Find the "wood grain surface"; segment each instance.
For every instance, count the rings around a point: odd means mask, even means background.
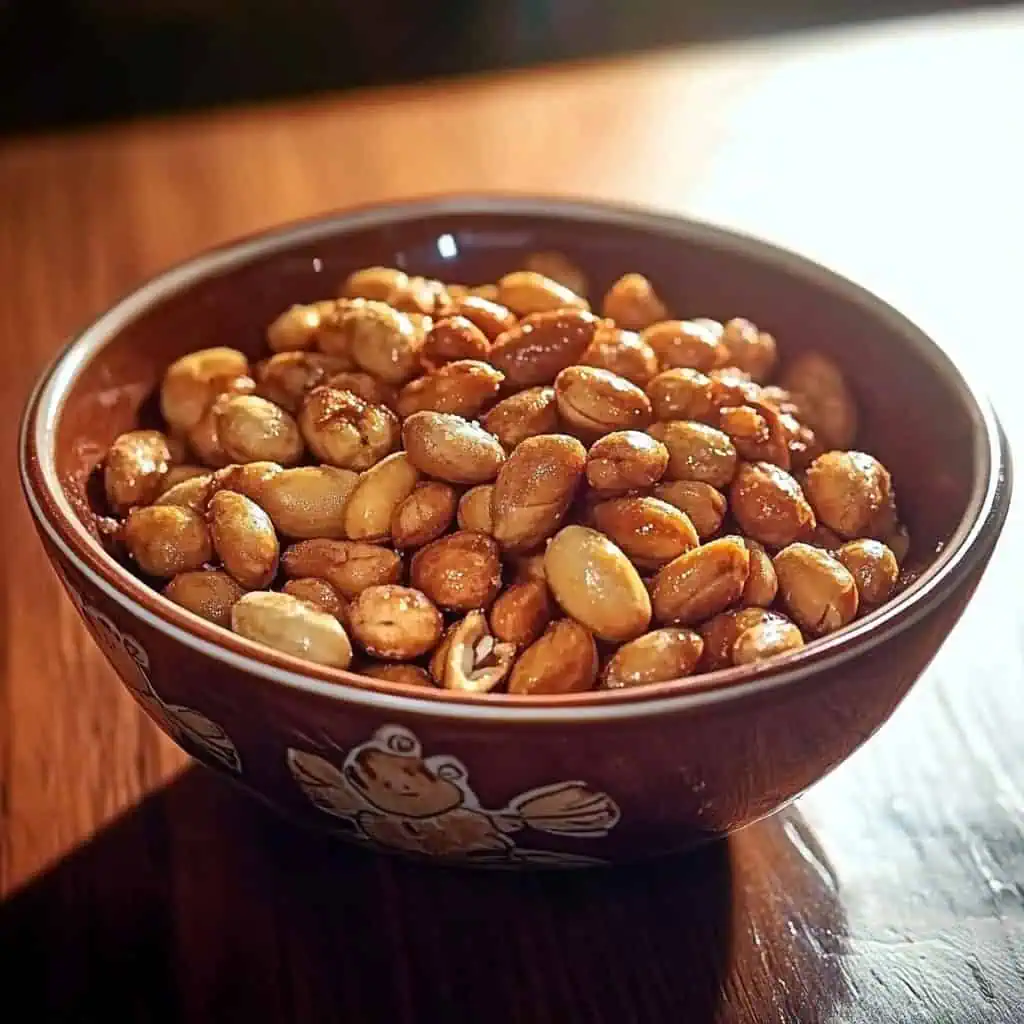
[[[1024,554],[1018,501],[990,570],[961,624],[892,722],[862,751],[785,813],[684,860],[583,877],[474,876],[406,866],[287,831],[270,813],[183,759],[122,692],[45,563],[17,489],[14,457],[17,417],[30,385],[63,338],[145,277],[200,248],[280,221],[354,203],[437,190],[507,189],[616,198],[695,213],[787,243],[875,287],[966,359],[993,396],[1014,445],[1024,442],[1022,327],[1015,306],[1024,259],[1024,15],[1007,13],[669,54],[641,62],[589,65],[414,89],[7,143],[0,151],[0,444],[4,473],[0,707],[0,968],[5,1008],[24,995],[33,1020],[227,1021],[830,1022],[951,1024],[1024,1020],[1024,606],[1018,593]]]

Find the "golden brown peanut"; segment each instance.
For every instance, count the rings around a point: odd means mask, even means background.
[[[244,354],[234,349],[219,347],[192,352],[176,360],[166,371],[161,385],[160,402],[163,418],[174,431],[184,433],[196,426],[211,403],[221,392],[221,382],[226,379],[246,376],[249,371],[248,360]]]
[[[236,492],[220,490],[210,497],[207,510],[207,517],[214,548],[225,569],[240,585],[249,590],[262,589],[269,585],[278,571],[279,545],[272,522],[264,510],[250,499]]]
[[[505,551],[527,551],[555,533],[573,500],[585,470],[586,452],[582,444],[574,438],[556,434],[527,438],[516,447],[498,474],[492,497],[492,519],[493,535]]]
[[[719,489],[729,484],[735,473],[737,462],[736,450],[730,438],[721,431],[702,423],[690,421],[655,422],[646,432],[666,446],[669,452],[669,464],[665,474],[666,480],[694,480],[703,482]]]
[[[273,352],[278,353],[307,350],[313,347],[316,341],[316,335],[321,323],[322,310],[319,304],[302,305],[296,304],[283,311],[266,329],[266,338],[268,346]]]
[[[488,607],[497,595],[501,586],[501,566],[499,548],[492,538],[484,534],[461,531],[439,539],[422,548],[413,556],[410,567],[410,583],[421,590],[436,604],[445,610],[464,611]]]
[[[724,495],[709,484],[699,481],[687,481],[679,480],[659,483],[653,488],[653,496],[661,500],[673,505],[688,516],[702,541],[707,540],[720,530],[725,515],[727,504]]]
[[[386,301],[393,292],[408,285],[409,277],[405,272],[394,268],[379,266],[372,266],[354,271],[341,283],[340,294],[347,298],[359,298],[378,301]]]
[[[803,635],[795,624],[781,616],[779,616],[755,625],[742,632],[738,637],[732,647],[732,663],[737,666],[756,663],[778,655],[791,652],[804,646]]]
[[[485,362],[467,359],[447,363],[436,370],[407,384],[398,396],[396,409],[399,415],[404,418],[418,411],[429,410],[458,415],[470,420],[474,419],[497,398],[503,378],[502,374]]]
[[[420,371],[420,351],[425,337],[408,315],[382,302],[373,300],[341,310],[332,323],[330,332],[321,332],[317,340],[321,349],[328,354],[343,356],[349,354],[359,368],[391,385],[402,385]]]
[[[685,367],[676,367],[657,374],[646,386],[646,392],[651,402],[654,417],[656,421],[673,420],[705,420],[711,417],[713,412],[711,378],[697,370]]]
[[[322,578],[308,577],[288,580],[282,588],[282,592],[312,604],[322,611],[333,616],[344,626],[347,622],[348,603],[331,584]]]
[[[467,491],[458,501],[457,520],[459,529],[492,535],[493,525],[491,512],[493,485],[486,484],[474,487]]]
[[[282,471],[282,467],[275,462],[253,462],[239,465],[230,465],[217,470],[213,475],[213,481],[210,494],[220,490],[230,490],[244,495],[262,506],[264,490],[270,480]]]
[[[664,476],[669,460],[669,453],[665,446],[647,434],[639,431],[625,430],[607,434],[592,445],[587,455],[586,474],[588,483],[594,490],[607,495],[650,487]]]
[[[571,309],[585,311],[590,310],[587,301],[563,285],[537,272],[527,270],[511,272],[497,281],[497,301],[519,316],[524,317],[532,314]]]
[[[770,334],[761,331],[747,319],[735,318],[725,323],[720,342],[728,352],[727,359],[728,363],[750,374],[754,381],[762,382],[768,378],[774,368],[777,358],[777,348],[775,340]]]
[[[450,628],[431,659],[430,666],[431,674],[438,685],[446,689],[477,693],[489,692],[499,686],[509,674],[516,652],[515,645],[497,641],[489,630],[485,614],[475,609]]]
[[[652,497],[624,497],[601,502],[593,507],[592,514],[594,524],[599,531],[605,534],[638,566],[645,569],[657,569],[685,552],[699,546],[699,537],[687,515],[668,503]]]
[[[524,261],[523,269],[540,274],[556,282],[579,296],[585,296],[587,292],[587,280],[582,270],[563,253],[555,251],[544,251],[531,254]]]
[[[847,542],[836,552],[836,556],[852,575],[856,584],[861,605],[876,606],[886,602],[894,591],[899,575],[899,564],[893,551],[883,543],[873,539],[861,539]]]
[[[209,535],[204,519],[192,509],[171,505],[153,505],[132,508],[129,512],[123,528],[123,542],[131,557],[144,573],[158,577],[172,577],[184,572],[200,568],[214,556]]]
[[[341,391],[329,386],[319,386],[306,395],[297,423],[306,442],[318,460],[342,468],[364,471],[398,448],[400,429],[398,418],[385,406],[368,404],[349,391]]]
[[[286,654],[319,664],[344,669],[351,663],[352,648],[346,631],[334,616],[321,611],[308,602],[288,594],[264,591],[246,593],[232,608],[232,628],[239,635]]]
[[[294,419],[282,408],[267,400],[254,395],[241,395],[230,398],[217,408],[217,431],[220,443],[229,460],[236,463],[260,461],[273,461],[284,467],[297,463],[302,457],[304,449],[302,438]]]
[[[769,607],[775,599],[778,589],[778,583],[772,560],[761,544],[746,537],[745,542],[750,552],[750,566],[747,581],[741,596],[742,604],[749,606]]]
[[[297,413],[306,394],[316,386],[326,383],[331,375],[342,371],[346,365],[345,361],[318,352],[286,351],[277,354],[256,365],[256,390],[259,396],[274,403],[292,414]]]
[[[418,483],[409,496],[397,506],[392,517],[390,533],[395,547],[401,549],[421,547],[439,538],[447,531],[455,516],[456,508],[456,497],[454,489],[449,485],[434,481]]]
[[[801,410],[799,418],[811,428],[828,449],[846,449],[852,445],[856,435],[858,418],[855,401],[838,366],[827,357],[817,352],[808,352],[798,357],[786,368],[781,377],[780,384],[795,395]]]
[[[694,624],[711,617],[740,599],[749,574],[750,554],[742,538],[727,536],[700,546],[678,557],[659,571],[653,583],[652,601],[655,620],[665,624]]]
[[[607,370],[586,366],[572,366],[560,372],[554,382],[558,412],[567,425],[590,437],[597,437],[613,431],[634,428],[643,430],[651,421],[650,403],[645,393],[635,385]]]
[[[421,354],[424,362],[436,368],[451,362],[465,360],[487,360],[490,349],[490,342],[487,335],[466,316],[448,316],[434,323],[426,335]]]
[[[446,285],[440,281],[420,276],[410,276],[405,283],[397,286],[388,294],[386,302],[395,309],[412,316],[426,316],[432,318],[450,305],[451,297]]]
[[[557,404],[554,387],[542,386],[523,390],[501,401],[484,415],[481,422],[485,429],[496,436],[506,451],[511,451],[526,438],[556,433],[559,427]]]
[[[384,681],[398,683],[406,685],[432,687],[434,683],[427,671],[421,667],[414,664],[386,662],[373,662],[365,661],[359,665],[357,670],[359,674]]]
[[[617,689],[673,680],[691,675],[700,661],[704,645],[702,638],[693,630],[682,628],[662,628],[648,633],[620,647],[608,662],[602,674],[602,688]]]
[[[555,599],[564,612],[580,622],[599,638],[612,642],[621,642],[635,638],[647,630],[651,617],[650,598],[638,573],[620,548],[604,535],[586,527],[571,525],[563,528],[552,540],[545,553],[545,569],[548,585]]]
[[[462,484],[476,484],[489,482],[495,479],[505,460],[505,453],[498,439],[478,425],[455,415],[428,411],[413,413],[402,423],[402,439],[409,459],[420,472],[449,483]]]
[[[793,543],[775,555],[774,562],[783,604],[800,627],[816,635],[823,635],[835,631],[853,620],[858,610],[858,594],[854,577],[839,560],[821,549],[802,543]]]
[[[179,574],[172,578],[163,591],[163,595],[176,604],[211,622],[226,628],[231,628],[231,609],[246,591],[225,572],[218,570],[196,570]]]
[[[641,332],[641,339],[651,347],[663,369],[675,367],[688,367],[705,373],[723,364],[723,353],[718,334],[703,323],[697,321],[665,320],[650,325]]]
[[[199,461],[209,468],[218,469],[228,465],[232,462],[221,444],[218,428],[220,410],[234,395],[247,393],[239,378],[232,387],[230,392],[217,396],[211,403],[197,424],[184,433],[189,447]]]
[[[359,479],[359,475],[352,471],[329,466],[306,466],[284,470],[267,477],[257,496],[250,495],[267,513],[280,535],[296,539],[345,537],[345,507]]]
[[[349,622],[353,637],[370,654],[376,657],[399,660],[413,659],[433,649],[441,638],[443,623],[441,614],[425,594],[413,588],[395,585],[370,586],[361,592],[349,607]]]
[[[580,363],[608,370],[644,389],[659,372],[659,364],[653,349],[635,333],[604,322],[599,327],[592,342],[580,358]]]
[[[808,537],[817,525],[814,512],[795,478],[777,466],[766,462],[744,463],[740,464],[729,493],[729,505],[736,521],[744,533],[760,543],[777,548]]]
[[[506,307],[482,296],[467,295],[455,299],[447,311],[448,316],[454,318],[465,318],[483,333],[489,343],[496,341],[499,336],[516,325],[518,318]],[[486,350],[489,352],[490,343]]]
[[[490,362],[504,374],[510,387],[520,389],[551,383],[562,370],[576,363],[592,342],[601,323],[595,316],[579,310],[559,309],[550,312],[530,315],[497,339],[491,347]]]
[[[208,467],[186,463],[171,466],[162,481],[160,495],[166,494],[171,488],[195,478],[211,476]]]
[[[376,542],[385,541],[391,537],[391,525],[397,509],[413,492],[421,477],[405,452],[399,451],[388,456],[361,474],[345,505],[344,516],[344,533],[352,541]]]
[[[732,666],[734,645],[739,637],[748,630],[764,623],[787,620],[777,613],[760,607],[745,607],[734,610],[722,612],[703,622],[699,627],[699,632],[704,642],[704,648],[701,664],[701,671],[712,671]]]
[[[314,577],[325,579],[348,600],[352,600],[367,587],[399,582],[402,574],[402,562],[399,554],[382,546],[350,541],[322,539],[300,541],[286,550],[282,558],[282,567],[286,576],[291,578]]]
[[[512,556],[510,561],[514,572],[514,581],[519,582],[537,580],[546,583],[546,571],[544,563],[544,551],[536,551],[531,553],[525,553]]]
[[[884,536],[891,532],[895,523],[894,499],[891,478],[885,467],[871,455],[854,451],[831,451],[819,456],[807,470],[805,481],[807,497],[821,521],[846,539],[865,537]]]
[[[134,430],[120,435],[112,444],[107,454],[104,467],[104,486],[108,503],[116,513],[125,513],[131,506],[151,504],[164,490],[164,482],[170,469],[171,453],[166,435],[154,430]]]
[[[713,411],[726,407],[744,405],[761,400],[761,388],[751,380],[750,376],[737,368],[728,366],[710,371],[708,375],[710,382],[710,394]]]
[[[362,371],[344,371],[333,373],[326,381],[327,386],[342,391],[349,391],[369,405],[382,405],[393,411],[397,403],[397,392],[393,387]]]
[[[656,294],[651,282],[645,277],[637,273],[627,273],[615,281],[604,297],[602,303],[602,314],[612,319],[623,328],[634,331],[641,331],[656,322],[665,320],[669,311]]]
[[[207,470],[203,475],[189,478],[167,489],[157,498],[153,504],[160,505],[173,505],[188,508],[201,514],[205,512],[207,502],[214,488],[214,476]]]
[[[547,585],[542,580],[525,580],[511,585],[496,599],[490,613],[490,624],[495,637],[523,649],[538,639],[551,620],[554,613],[554,608]]]
[[[551,623],[542,636],[525,650],[513,667],[509,680],[508,689],[510,693],[528,696],[561,694],[582,692],[592,689],[596,680],[599,663],[594,639],[585,627],[571,619],[562,619]]]
[[[790,468],[794,472],[802,473],[825,450],[811,428],[800,422],[792,414],[780,412],[778,418],[789,453]]]
[[[777,411],[767,403],[755,402],[748,405],[723,407],[719,411],[717,427],[728,435],[733,442],[740,457],[749,462],[767,462],[775,464],[788,472],[791,468],[790,435]]]

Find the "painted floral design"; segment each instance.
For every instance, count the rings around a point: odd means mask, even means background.
[[[518,846],[513,835],[527,831],[585,839],[604,837],[619,821],[620,810],[612,798],[577,781],[556,783],[521,794],[499,810],[485,809],[471,787],[467,769],[459,760],[446,754],[424,757],[419,740],[405,727],[390,725],[377,730],[372,739],[347,751],[339,767],[316,753],[289,748],[286,761],[291,774],[310,801],[322,811],[340,821],[353,838],[394,850],[466,860],[498,867],[524,863],[557,866],[591,866],[604,862],[585,855]]]

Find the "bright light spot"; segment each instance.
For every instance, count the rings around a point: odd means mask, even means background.
[[[437,247],[439,255],[444,259],[450,259],[455,257],[458,252],[457,244],[454,238],[451,234],[443,234],[437,240]]]
[[[313,266],[314,272],[318,273],[322,271],[323,267],[322,260],[318,258],[314,258],[312,262],[313,262]]]

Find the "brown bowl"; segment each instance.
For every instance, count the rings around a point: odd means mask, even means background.
[[[846,758],[885,721],[938,649],[974,592],[1006,517],[1011,485],[1007,444],[994,415],[946,354],[909,322],[876,298],[815,264],[760,242],[686,220],[605,205],[511,197],[447,197],[358,210],[284,228],[208,253],[164,273],[120,302],[66,347],[39,383],[25,412],[20,448],[23,486],[47,554],[96,640],[138,702],[188,753],[237,779],[291,816],[377,847],[478,865],[593,865],[674,852],[775,811]],[[383,263],[450,280],[490,281],[538,250],[561,250],[584,268],[596,295],[626,269],[651,276],[674,311],[723,319],[742,314],[773,331],[788,356],[809,347],[826,350],[846,369],[863,411],[862,443],[893,470],[918,579],[890,604],[808,648],[768,663],[639,689],[528,699],[507,695],[465,695],[386,683],[292,659],[222,630],[165,600],[106,555],[92,530],[88,481],[113,437],[147,419],[163,368],[186,351],[222,343],[257,353],[265,325],[288,304],[323,298],[354,267]]]

